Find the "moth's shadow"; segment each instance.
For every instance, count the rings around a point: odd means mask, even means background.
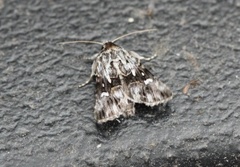
[[[174,112],[173,111],[169,105],[167,104],[151,107],[149,107],[143,104],[136,104],[135,106],[136,110],[136,114],[135,112],[136,117],[146,121],[146,122],[150,123],[159,122],[157,121],[162,120],[168,118],[170,114]]]
[[[97,129],[99,133],[102,137],[107,138],[112,136],[117,135],[120,129],[121,129],[127,126],[126,125],[125,118],[121,116],[120,118],[119,116],[119,118],[112,121],[108,121],[108,122],[101,124],[96,124]]]
[[[120,129],[125,128],[128,126],[128,122],[130,121],[137,120],[143,120],[147,122],[148,123],[152,123],[160,121],[158,120],[162,120],[166,121],[166,117],[167,119],[173,112],[170,106],[167,105],[169,104],[163,105],[161,105],[153,107],[149,107],[143,104],[135,104],[135,107],[136,111],[135,116],[126,119],[123,117],[121,117],[115,120],[106,122],[107,123],[100,124],[96,124],[99,134],[103,137],[109,137],[117,135],[120,130]]]

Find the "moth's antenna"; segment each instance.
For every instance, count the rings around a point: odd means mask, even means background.
[[[114,42],[115,42],[120,39],[127,36],[134,34],[147,32],[151,31],[155,31],[158,29],[148,29],[144,30],[141,30],[132,32],[121,36],[111,41]]]
[[[63,45],[68,44],[82,43],[87,43],[96,44],[103,45],[103,43],[94,41],[69,41],[67,42],[60,42],[59,44]]]

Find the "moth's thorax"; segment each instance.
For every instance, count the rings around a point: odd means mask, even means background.
[[[125,50],[124,48],[120,47],[115,44],[111,42],[108,42],[104,43],[103,48],[100,53],[96,60],[96,73],[95,71],[96,76],[102,76],[110,83],[112,83],[112,79],[115,78],[119,78],[120,74],[122,76],[126,76],[132,73],[134,77],[136,73],[136,67],[140,65],[140,60],[136,58],[136,56],[133,52]]]

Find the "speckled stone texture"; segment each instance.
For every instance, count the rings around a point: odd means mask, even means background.
[[[78,1],[60,0],[0,0],[0,166],[7,167],[45,167],[104,166],[149,166],[153,167],[166,166],[183,166],[240,166],[240,6],[240,0],[223,1],[217,0],[188,1],[176,0],[149,1],[133,0],[129,1],[91,0]],[[174,91],[174,98],[164,107],[149,108],[142,106],[136,106],[137,112],[135,117],[123,120],[120,124],[113,123],[102,126],[97,126],[93,117],[93,111],[95,99],[95,88],[94,81],[79,90],[78,84],[82,83],[89,77],[91,69],[91,62],[83,60],[99,51],[102,46],[79,44],[60,46],[59,42],[74,40],[88,40],[101,41],[110,40],[129,32],[147,28],[157,28],[157,32],[131,36],[115,42],[128,50],[133,50],[143,56],[150,56],[156,52],[160,55],[150,62],[144,62],[145,66],[149,68],[155,76],[167,84]],[[181,91],[191,80],[200,80],[200,85],[190,88],[187,96]]]

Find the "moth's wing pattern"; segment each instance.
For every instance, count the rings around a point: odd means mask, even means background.
[[[128,95],[131,100],[135,103],[143,103],[148,106],[154,106],[163,103],[165,103],[171,99],[172,99],[172,93],[168,87],[163,83],[159,80],[154,78],[153,74],[147,69],[145,68],[141,65],[137,66],[135,66],[136,70],[136,72],[135,77],[133,74],[129,74],[125,79],[127,83],[128,87]]]
[[[121,115],[125,117],[134,115],[135,113],[134,103],[128,99],[126,95],[123,91],[122,85],[120,84],[120,80],[119,78],[111,79],[112,82],[110,83],[104,78],[96,77],[97,82],[96,83],[97,88],[96,101],[94,113],[95,119],[96,119],[98,123],[102,123],[113,120],[121,116]]]

